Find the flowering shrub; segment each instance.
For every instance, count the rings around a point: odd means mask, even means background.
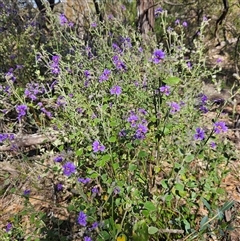
[[[194,42],[196,51],[186,59],[188,49],[183,42],[184,32],[190,23],[174,20],[173,25],[181,29],[180,34],[166,25],[167,12],[159,7],[155,12],[156,17],[161,18],[161,26],[166,42],[157,43],[153,38],[151,44],[145,43],[137,33],[129,26],[125,27],[112,16],[105,23],[93,21],[89,30],[91,41],[87,44],[78,38],[73,26],[62,13],[57,21],[53,16],[53,37],[48,36],[51,43],[33,48],[35,56],[34,80],[17,85],[21,73],[6,66],[5,83],[0,86],[0,97],[4,100],[1,104],[1,119],[9,119],[21,128],[41,131],[49,137],[49,129],[58,132],[56,141],[51,143],[51,163],[46,164],[46,170],[39,174],[40,178],[47,179],[47,173],[54,178],[54,189],[57,199],[71,192],[65,200],[68,213],[74,220],[65,236],[55,229],[47,231],[56,232],[54,237],[67,239],[75,237],[84,240],[172,240],[190,237],[200,237],[207,229],[220,235],[209,223],[214,223],[211,210],[219,206],[224,199],[224,190],[219,187],[225,172],[218,172],[218,166],[227,164],[232,157],[224,152],[230,145],[224,138],[224,134],[229,129],[224,121],[217,118],[211,122],[206,116],[210,105],[207,98],[202,92],[202,84],[201,80],[216,73],[218,69],[207,69],[203,55],[204,46],[202,40],[207,21],[203,21],[199,34],[199,41]],[[46,238],[47,223],[55,222],[41,213],[42,222],[38,223],[37,230],[33,237]],[[0,134],[0,144],[11,144],[14,139],[11,135],[15,130],[10,124],[5,123],[8,131]],[[14,237],[17,223],[6,223],[7,237]],[[33,192],[31,188],[23,190],[27,210]],[[203,203],[209,210],[209,220],[198,209]],[[230,208],[230,203],[217,211],[221,213]],[[225,221],[218,215],[218,224]],[[56,201],[51,201],[53,206],[57,206]],[[34,215],[39,211],[31,209]],[[38,179],[35,186],[40,184]]]

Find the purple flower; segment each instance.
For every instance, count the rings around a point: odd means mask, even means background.
[[[56,84],[57,86],[58,82],[59,81],[55,80],[51,83],[50,88],[52,91],[55,87]]]
[[[44,108],[44,107],[40,109],[48,118],[52,118],[52,113],[48,111]]]
[[[4,133],[0,134],[0,143],[1,143],[8,139],[8,134],[2,134]]]
[[[203,21],[207,21],[209,19],[205,16],[203,16]]]
[[[204,140],[205,136],[205,133],[203,129],[198,127],[197,129],[196,127],[196,132],[194,136],[195,141],[196,140],[201,140],[199,141]]]
[[[92,240],[89,236],[85,236],[84,239],[84,241],[92,241]]]
[[[22,69],[23,67],[23,65],[18,65],[17,63],[16,68],[17,69]]]
[[[147,126],[143,125],[144,124],[140,124],[136,127],[138,128],[137,131],[139,133],[145,133],[143,134],[147,133],[148,130]]]
[[[131,114],[127,120],[129,122],[130,122],[132,127],[135,127],[136,125],[137,120],[138,122],[139,117],[137,115]]]
[[[146,134],[148,130],[147,126],[143,125],[144,124],[140,124],[136,127],[139,129],[136,130],[135,137],[136,139],[140,139],[141,140],[145,138],[145,134]]]
[[[124,137],[127,136],[127,131],[123,129],[123,130],[120,131],[119,134],[120,137]]]
[[[15,135],[13,134],[9,134],[8,137],[9,140],[11,141],[15,139]]]
[[[25,117],[28,107],[25,105],[18,105],[17,107],[16,105],[16,110],[18,114],[18,119],[20,120],[24,115]]]
[[[182,24],[183,27],[187,27],[188,25],[188,24],[185,20]]]
[[[192,66],[191,62],[187,62],[187,66],[190,70],[192,67]]]
[[[202,105],[203,104],[206,104],[208,99],[209,98],[205,95],[201,93],[199,96],[201,100]]]
[[[174,114],[175,113],[179,111],[180,111],[180,105],[175,102],[171,102],[170,104],[169,102],[169,105],[171,109],[170,108],[170,113]]]
[[[216,61],[217,63],[221,63],[222,61],[221,57],[220,59],[219,57]]]
[[[59,96],[56,102],[56,104],[60,107],[64,107],[66,104],[66,100],[65,102],[64,96]]]
[[[93,54],[90,47],[86,47],[86,52],[89,59],[92,59],[93,58]]]
[[[140,114],[145,115],[147,115],[147,111],[145,109],[141,108],[138,109],[138,110]]]
[[[11,223],[8,223],[6,226],[6,232],[10,232],[13,226]]]
[[[215,149],[217,145],[216,144],[216,143],[212,141],[210,144],[210,147],[213,149]]]
[[[164,51],[160,50],[161,49],[158,49],[154,50],[154,52],[152,58],[152,62],[156,64],[160,63],[165,57],[165,55]]]
[[[135,139],[143,140],[145,138],[145,134],[141,132],[138,132],[138,130],[134,136]]]
[[[87,224],[87,215],[82,211],[80,211],[78,217],[78,224],[85,227]]]
[[[97,222],[96,222],[92,223],[92,225],[91,230],[96,229],[99,225],[99,223]]]
[[[11,94],[11,90],[10,86],[5,86],[4,91],[6,93],[9,95]]]
[[[52,62],[50,66],[51,72],[54,74],[59,74],[60,72],[59,64],[60,56],[56,55],[55,55],[53,56],[52,57]]]
[[[52,74],[54,74],[58,75],[60,73],[60,69],[58,65],[59,64],[53,63],[50,65],[50,67]]]
[[[91,22],[91,27],[96,28],[97,27],[97,23],[93,22],[92,24]]]
[[[111,14],[108,15],[108,20],[111,20],[115,17]]]
[[[166,85],[167,86],[163,86],[159,88],[160,92],[164,93],[167,97],[170,93],[170,86]]]
[[[126,66],[120,59],[116,54],[112,59],[115,66],[118,70],[122,71],[126,70]]]
[[[32,190],[27,189],[25,191],[24,189],[23,195],[25,196],[29,196],[31,191]]]
[[[216,134],[221,134],[219,133],[227,132],[228,129],[225,123],[226,122],[220,121],[215,123],[214,124],[214,130]]]
[[[74,26],[74,24],[71,20],[70,22],[69,20],[68,25],[70,28]]]
[[[79,108],[76,108],[76,112],[79,114],[82,114],[83,113],[83,109],[81,107],[77,107]]]
[[[74,173],[76,172],[76,165],[75,167],[74,163],[70,162],[67,162],[67,163],[63,165],[63,174],[69,177],[70,176]]]
[[[200,105],[199,110],[203,113],[207,113],[208,111],[207,107],[203,105]]]
[[[78,182],[85,184],[86,184],[92,180],[89,178],[78,178],[78,180],[77,178]]]
[[[59,18],[60,24],[61,25],[63,26],[64,25],[68,23],[68,20],[64,14],[60,14]]]
[[[122,53],[122,49],[117,45],[119,44],[113,43],[112,46],[113,50],[118,53]]]
[[[116,195],[120,193],[120,187],[115,187],[113,191],[114,194]]]
[[[121,8],[124,12],[126,10],[126,6],[124,5],[122,5]]]
[[[17,81],[16,80],[16,76],[15,78],[13,71],[15,70],[12,68],[11,67],[7,73],[6,72],[6,77],[7,79],[12,81],[13,82]]]
[[[93,187],[92,190],[91,190],[93,194],[95,194],[99,193],[99,191],[98,187]]]
[[[53,159],[55,162],[62,162],[63,161],[63,157],[62,156],[58,156]]]
[[[120,86],[115,86],[110,89],[110,93],[113,95],[117,95],[117,96],[121,94],[122,92],[122,90]]]
[[[56,64],[59,64],[60,56],[58,55],[53,55],[52,58],[52,62]]]
[[[62,191],[63,189],[63,185],[60,183],[59,182],[56,186],[56,190],[58,191]]]
[[[176,26],[177,25],[180,24],[180,20],[178,19],[176,20],[175,21]]]
[[[156,9],[154,13],[155,17],[158,17],[163,11],[164,10],[160,7]]]
[[[26,86],[26,88],[24,92],[24,94],[25,96],[33,101],[37,99],[37,95],[39,94],[43,94],[45,93],[45,89],[42,87],[40,87],[38,83],[28,83]]]
[[[85,77],[88,79],[89,79],[91,75],[89,70],[85,70],[84,73]]]
[[[99,141],[95,140],[92,145],[93,151],[95,153],[101,151],[102,153],[105,149],[105,147],[106,146],[102,145],[101,144]]]
[[[123,48],[128,49],[132,47],[131,38],[129,37],[122,37],[121,35],[120,40],[122,44]]]
[[[103,73],[102,74],[99,78],[99,82],[102,83],[104,81],[108,80],[111,73],[111,71],[107,69],[104,69]]]

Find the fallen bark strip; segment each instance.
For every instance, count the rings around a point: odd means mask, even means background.
[[[179,234],[183,234],[184,232],[184,230],[172,229],[159,229],[159,232],[162,233],[168,233]]]
[[[4,145],[0,146],[0,151],[12,151],[17,150],[22,147],[25,147],[39,145],[55,141],[62,133],[55,131],[53,132],[52,132],[44,134],[38,134],[20,135],[16,135],[14,139],[15,140],[11,140],[8,145]]]

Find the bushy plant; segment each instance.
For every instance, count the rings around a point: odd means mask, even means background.
[[[53,158],[45,172],[54,176],[55,191],[59,193],[69,191],[72,195],[66,202],[69,215],[75,218],[68,235],[60,235],[56,229],[51,235],[60,240],[66,240],[70,237],[85,240],[174,240],[181,239],[186,240],[201,239],[204,233],[215,233],[219,238],[222,234],[217,223],[223,222],[223,212],[232,206],[232,202],[226,202],[225,193],[220,184],[228,169],[227,165],[233,156],[228,150],[231,145],[223,136],[228,129],[220,110],[212,120],[208,118],[206,113],[210,110],[212,104],[202,92],[202,79],[212,78],[218,70],[218,66],[211,70],[206,67],[204,52],[204,32],[209,21],[203,20],[198,39],[194,42],[195,50],[189,55],[189,49],[184,44],[184,37],[187,27],[187,23],[175,22],[175,27],[169,27],[167,12],[160,9],[157,14],[163,42],[158,43],[152,38],[151,43],[143,41],[131,26],[123,27],[120,20],[110,16],[105,22],[93,22],[90,27],[87,43],[77,37],[73,25],[61,14],[59,21],[52,15],[51,41],[34,48],[36,60],[34,67],[36,77],[20,88],[9,74],[5,74],[6,84],[2,85],[0,94],[3,100],[1,104],[2,118],[11,118],[14,123],[26,131],[40,131],[48,135],[52,131],[58,132],[58,137],[51,145]],[[14,143],[14,127],[6,123],[4,133],[0,134],[2,144]],[[41,213],[41,220],[34,238],[46,238],[47,218]],[[30,190],[25,190],[26,208],[30,205],[29,200],[31,194]],[[203,216],[200,209],[204,204],[210,213]],[[34,214],[33,223],[37,220],[35,210],[27,209]],[[12,146],[14,151],[18,151],[18,146]],[[11,102],[11,113],[7,108]],[[44,179],[44,173],[37,173]],[[12,237],[10,231],[5,237]],[[15,231],[18,224],[13,222]],[[217,216],[212,210],[218,210]]]

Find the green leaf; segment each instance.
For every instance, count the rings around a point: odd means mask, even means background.
[[[116,123],[118,122],[114,120],[110,122],[110,126],[112,127],[116,127],[118,124]]]
[[[173,199],[173,195],[171,193],[170,195],[166,195],[165,197],[165,201],[168,202],[169,202]]]
[[[100,237],[104,239],[102,240],[109,240],[110,236],[107,231],[101,231],[99,234]]]
[[[108,154],[107,154],[103,156],[102,156],[101,160],[105,161],[109,161],[111,158],[112,157]]]
[[[119,163],[117,162],[113,164],[113,168],[115,172],[119,167]]]
[[[218,220],[222,220],[224,216],[224,213],[220,210],[222,209],[217,209],[217,216]]]
[[[145,216],[147,219],[149,216],[149,211],[147,210],[143,210],[142,212],[143,216]]]
[[[157,231],[158,233],[158,228],[151,226],[149,227],[148,228],[148,233],[151,234],[151,235],[156,233]]]
[[[107,155],[102,156],[102,158],[96,162],[96,166],[99,167],[104,167],[107,161],[109,161],[111,157],[109,154],[105,154]]]
[[[168,180],[164,179],[162,180],[160,181],[162,182],[160,182],[163,188],[167,189],[168,188],[168,184],[165,182]]]
[[[116,136],[113,136],[109,138],[109,142],[113,143],[116,142]]]
[[[184,185],[180,183],[177,183],[175,186],[176,190],[180,191],[184,191]]]
[[[146,157],[148,155],[147,152],[143,151],[140,151],[138,155],[138,157]]]
[[[150,211],[156,211],[156,208],[152,202],[148,201],[147,201],[144,205],[145,208]]]
[[[209,226],[205,224],[208,222],[208,216],[204,216],[206,217],[203,217],[200,223],[200,230],[198,231],[203,231]]]
[[[226,191],[225,190],[224,188],[217,188],[216,191],[217,194],[224,195]]]
[[[91,179],[94,179],[98,177],[99,175],[99,174],[95,172],[93,173],[89,176]]]
[[[104,110],[105,111],[108,107],[109,109],[109,104],[105,104],[102,106],[102,110]]]
[[[221,211],[224,212],[228,210],[234,205],[234,201],[228,201],[221,207]]]
[[[137,169],[137,165],[133,164],[130,163],[129,166],[129,171],[131,171],[131,172],[136,170]]]
[[[75,205],[70,204],[67,208],[69,212],[70,210],[70,212],[75,210]]]
[[[184,225],[185,223],[185,227],[184,227],[186,231],[186,232],[190,231],[190,223],[185,219],[186,220],[183,220]]]
[[[182,164],[175,162],[174,164],[174,168],[179,169],[182,167]]]
[[[97,161],[95,165],[97,166],[95,167],[104,167],[106,163],[106,161],[105,161],[101,159]]]
[[[83,153],[83,149],[81,148],[76,151],[76,156],[81,156]]]
[[[202,201],[205,207],[211,212],[212,211],[210,205],[207,201],[208,200],[206,200],[203,198],[202,197]]]
[[[63,145],[62,145],[58,147],[58,149],[60,152],[63,151],[64,147]]]
[[[170,77],[165,80],[163,80],[164,83],[171,86],[171,85],[175,85],[179,83],[181,80],[180,78],[176,77]]]
[[[184,161],[188,163],[194,160],[195,156],[191,154],[187,155],[184,159]]]

